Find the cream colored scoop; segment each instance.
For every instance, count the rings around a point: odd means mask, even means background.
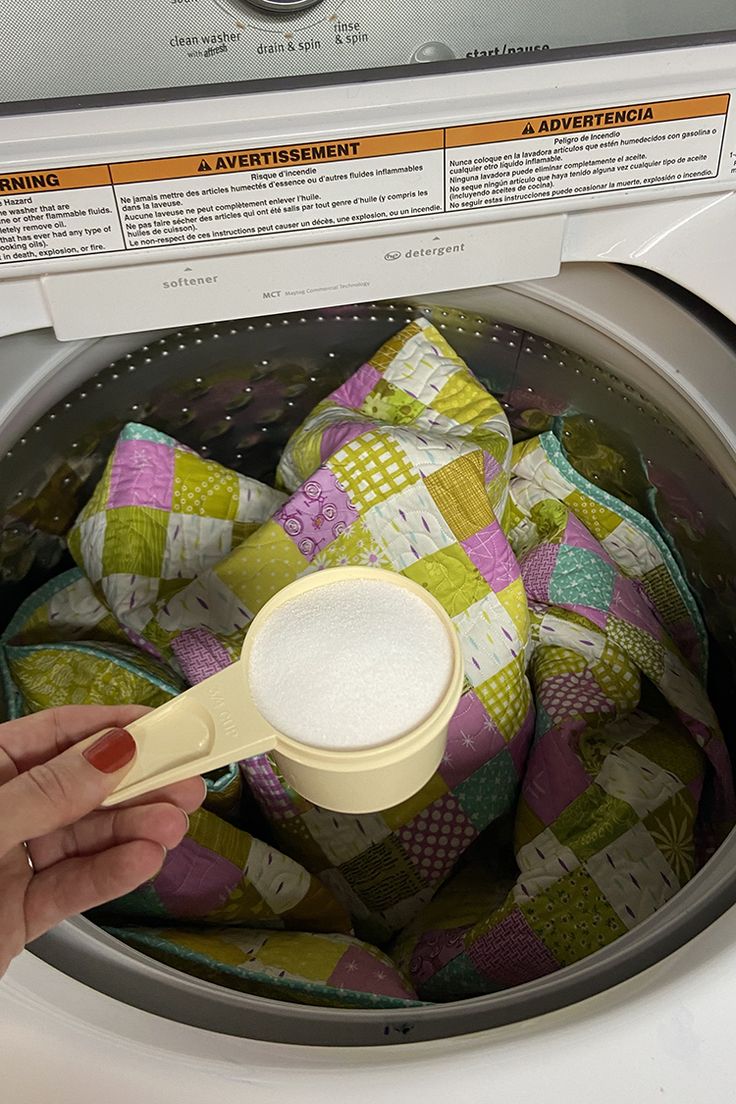
[[[350,567],[327,569],[301,578],[275,595],[252,620],[239,661],[127,726],[138,746],[133,766],[104,805],[113,806],[163,786],[271,751],[287,782],[300,794],[316,805],[338,812],[365,813],[390,808],[416,793],[436,771],[445,750],[447,727],[459,701],[463,682],[462,654],[454,627],[443,607],[419,585],[397,574],[377,569]],[[289,644],[289,623],[318,624],[320,591],[358,579],[381,585],[382,608],[386,610],[387,587],[396,595],[396,638],[400,639],[402,607],[410,593],[432,616],[431,632],[446,653],[447,662],[440,665],[442,684],[433,686],[423,711],[420,694],[400,696],[397,686],[390,687],[380,707],[375,740],[371,734],[371,711],[363,710],[354,723],[340,712],[342,703],[336,698],[325,729],[334,733],[321,740],[319,731],[296,734],[324,700],[327,684],[323,678],[314,678],[314,701],[309,681],[300,680],[297,690],[269,679],[268,665],[263,662],[266,643],[274,656],[273,628],[283,624],[284,665],[297,664],[304,633]],[[360,669],[361,655],[340,655],[334,641],[324,640],[325,670],[337,669],[343,679],[355,666],[357,679],[371,679],[371,668]],[[406,725],[407,717],[415,716],[412,727],[390,732],[394,713],[397,726]],[[291,727],[291,733],[281,732],[266,716],[279,717],[279,727]],[[399,648],[388,626],[386,648]],[[408,655],[406,632],[402,645]],[[340,746],[334,746],[337,732]]]

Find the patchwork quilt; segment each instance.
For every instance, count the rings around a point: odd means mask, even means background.
[[[733,824],[734,798],[728,753],[705,689],[707,638],[698,608],[667,545],[647,519],[579,475],[551,432],[515,443],[504,411],[431,324],[421,318],[404,328],[317,407],[291,438],[280,461],[275,490],[203,458],[149,425],[126,425],[95,491],[68,536],[76,567],[43,588],[22,606],[2,639],[1,662],[7,700],[14,715],[70,702],[136,701],[155,706],[232,662],[256,613],[274,593],[303,574],[339,565],[375,566],[405,574],[432,593],[452,617],[465,658],[465,684],[440,768],[420,792],[397,807],[361,817],[316,808],[290,788],[268,755],[247,760],[209,777],[206,808],[192,818],[189,834],[150,883],[94,915],[118,937],[162,961],[232,988],[305,1003],[371,1008],[461,999],[503,989],[551,973],[610,944],[671,899],[709,856]]]

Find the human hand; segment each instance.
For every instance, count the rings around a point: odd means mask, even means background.
[[[0,976],[24,946],[66,918],[127,893],[158,873],[168,850],[176,846],[187,832],[188,814],[200,806],[206,794],[202,778],[195,778],[170,786],[110,810],[100,809],[100,803],[113,791],[133,762],[136,744],[123,727],[148,711],[140,707],[66,706],[0,725]],[[74,746],[82,739],[106,729],[111,730],[83,754]]]

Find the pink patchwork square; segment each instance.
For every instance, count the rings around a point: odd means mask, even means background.
[[[537,687],[537,699],[555,724],[581,715],[615,713],[615,706],[589,671],[572,672],[547,679]]]
[[[618,576],[615,580],[612,599],[610,605],[610,613],[622,620],[641,629],[650,634],[657,640],[662,640],[664,632],[661,624],[653,611],[650,600],[643,587],[638,581]]]
[[[323,463],[356,437],[373,427],[373,422],[369,425],[363,422],[358,423],[345,420],[330,426],[325,430],[320,443],[320,458]]]
[[[471,776],[479,767],[505,747],[504,739],[473,690],[463,695],[449,724],[446,749],[439,768],[440,775],[450,789]]]
[[[327,980],[328,984],[339,989],[344,989],[390,997],[416,999],[413,993],[403,984],[397,971],[389,965],[384,963],[361,946],[357,945],[347,948],[331,975]]]
[[[545,602],[549,600],[548,588],[556,563],[559,549],[559,545],[546,543],[534,548],[521,559],[521,572],[526,593],[530,599]]]
[[[464,952],[464,936],[468,929],[467,925],[461,927],[427,932],[418,939],[411,956],[410,975],[415,984],[423,985],[448,964]]]
[[[519,909],[515,909],[487,932],[472,942],[466,953],[469,959],[480,973],[502,986],[516,986],[549,974],[559,969],[559,964],[548,949],[529,926]]]
[[[570,512],[563,537],[563,545],[584,549],[592,552],[610,566],[615,567],[614,563],[603,547],[576,516]]]
[[[267,755],[261,755],[241,761],[240,768],[242,774],[255,797],[267,815],[279,819],[289,819],[297,814],[289,794],[276,774]]]
[[[498,461],[490,454],[484,451],[483,455],[484,461],[484,481],[486,486],[496,479],[502,469]]]
[[[190,838],[185,838],[178,847],[169,852],[160,873],[155,878],[153,886],[165,909],[173,916],[181,918],[190,917],[201,917],[224,905],[233,889],[239,884],[243,875],[242,870],[232,862]]]
[[[496,521],[470,537],[461,541],[463,549],[493,590],[497,592],[504,589],[518,578],[520,573],[517,562],[503,532]]]
[[[142,506],[167,510],[171,510],[174,473],[174,450],[168,446],[145,440],[122,440],[116,446],[111,474],[108,507]]]
[[[465,814],[457,800],[450,794],[445,794],[430,805],[407,825],[398,831],[397,835],[403,849],[425,883],[432,885],[448,874],[461,854],[466,850],[479,833]]]
[[[366,363],[357,370],[348,380],[331,394],[331,401],[338,405],[357,410],[362,404],[365,398],[383,376],[371,365]]]
[[[194,685],[230,666],[232,660],[227,652],[216,636],[205,627],[184,630],[172,643],[172,650],[187,681]]]
[[[564,809],[590,786],[592,780],[585,771],[576,752],[578,736],[586,727],[586,721],[575,721],[552,728],[540,737],[532,749],[522,787],[522,793],[525,801],[545,826],[549,826]]]
[[[351,525],[359,513],[344,490],[339,488],[333,473],[325,468],[321,468],[274,514],[274,519],[294,542],[306,559],[311,561],[319,552]]]
[[[578,614],[585,618],[600,628],[605,630],[608,618],[608,611],[598,610],[592,607],[582,605],[575,603],[565,603],[562,608]]]

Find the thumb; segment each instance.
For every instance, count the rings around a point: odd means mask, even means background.
[[[46,762],[34,766],[0,787],[0,857],[20,843],[37,838],[77,821],[97,807],[115,788],[135,760],[136,745],[132,735],[126,729],[116,728],[105,733],[83,751],[74,746]]]

